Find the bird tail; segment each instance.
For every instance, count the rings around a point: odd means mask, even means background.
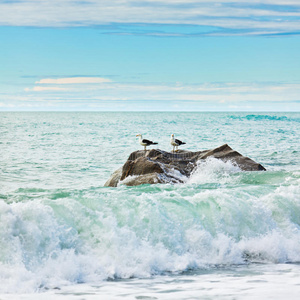
[[[151,144],[155,145],[159,143],[154,142]]]
[[[182,142],[182,144],[187,144],[184,142]]]

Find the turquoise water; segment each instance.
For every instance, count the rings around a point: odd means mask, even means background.
[[[300,125],[300,113],[55,113],[31,113],[0,113],[0,289],[1,299],[39,299],[41,293],[49,298],[76,299],[98,299],[101,295],[108,299],[124,298],[133,299],[190,299],[203,297],[207,299],[260,298],[261,294],[274,300],[288,295],[290,299],[297,299],[300,289],[300,159],[299,155]],[[136,133],[142,133],[143,137],[159,142],[158,149],[171,150],[169,140],[171,133],[188,144],[181,148],[193,151],[214,148],[226,143],[234,149],[260,163],[266,168],[268,172],[242,172],[235,166],[215,160],[208,160],[183,184],[148,185],[133,187],[120,186],[116,188],[102,187],[112,172],[123,164],[131,152],[141,148],[136,139]]]

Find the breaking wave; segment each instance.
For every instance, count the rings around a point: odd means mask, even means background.
[[[211,159],[201,164],[186,184],[109,188],[100,188],[81,191],[73,190],[40,191],[43,195],[42,199],[24,202],[0,202],[0,236],[1,240],[0,257],[0,292],[31,292],[72,283],[95,282],[108,279],[138,277],[144,278],[169,272],[180,272],[192,269],[214,267],[218,265],[244,264],[254,262],[300,262],[300,184],[299,173],[295,173],[286,178],[281,186],[264,184],[263,172],[241,172],[229,162],[225,163]],[[247,173],[252,177],[246,181]]]

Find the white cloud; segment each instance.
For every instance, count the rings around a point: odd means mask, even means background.
[[[71,77],[69,78],[61,78],[53,79],[49,78],[38,80],[40,81],[34,82],[37,84],[84,84],[107,83],[112,81],[106,78],[94,77]]]
[[[40,86],[36,86],[32,88],[25,88],[24,90],[27,92],[33,91],[37,92],[50,91],[61,91],[68,90],[67,88],[53,87],[46,87]]]

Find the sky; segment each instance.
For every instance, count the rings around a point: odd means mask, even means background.
[[[300,112],[300,0],[221,0],[217,1],[199,0],[54,0],[0,0],[0,111],[291,111]]]

